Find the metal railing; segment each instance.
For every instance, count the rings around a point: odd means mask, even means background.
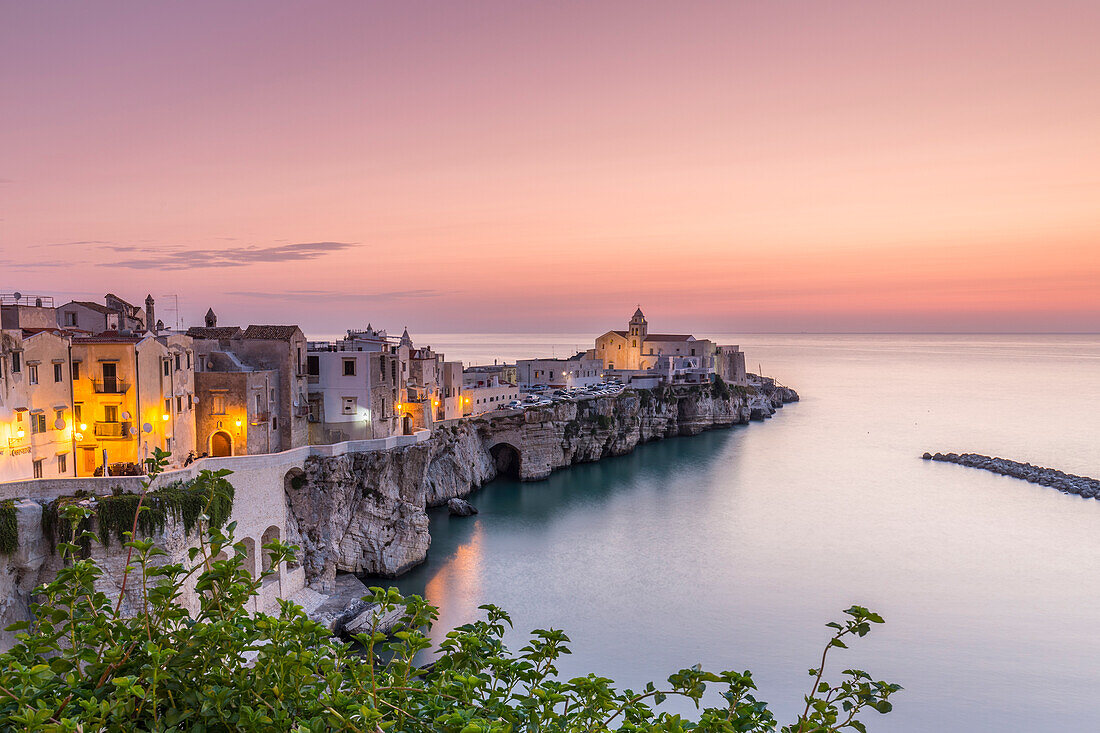
[[[95,436],[103,438],[114,438],[127,439],[131,438],[130,432],[131,422],[95,422]]]
[[[125,394],[129,389],[132,383],[119,379],[110,379],[102,380],[92,379],[94,389],[95,393],[106,394]]]

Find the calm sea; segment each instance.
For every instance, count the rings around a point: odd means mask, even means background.
[[[796,388],[803,398],[767,422],[645,445],[629,456],[559,471],[546,481],[526,484],[496,481],[471,497],[482,513],[467,520],[432,513],[433,543],[428,562],[397,583],[404,592],[422,593],[442,607],[438,633],[476,617],[478,604],[493,602],[511,611],[517,630],[509,642],[521,647],[525,630],[551,626],[567,630],[574,653],[560,664],[564,676],[593,671],[635,688],[687,665],[754,670],[761,696],[789,721],[800,702],[828,631],[822,625],[855,602],[883,613],[887,624],[832,661],[833,673],[853,665],[905,686],[891,715],[869,718],[873,731],[1093,731],[1100,729],[1095,702],[1100,683],[1100,504],[982,471],[919,460],[924,451],[975,451],[1100,477],[1100,336],[717,336],[746,350],[749,364]],[[555,353],[561,357],[587,341],[581,336],[470,335],[432,335],[419,339],[454,359],[483,362]]]

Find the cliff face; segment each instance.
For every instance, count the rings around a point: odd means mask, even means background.
[[[307,459],[303,480],[287,491],[289,540],[301,545],[307,576],[324,589],[334,582],[337,570],[394,577],[425,560],[430,541],[426,509],[464,496],[506,471],[524,480],[544,479],[556,468],[631,452],[639,443],[747,422],[753,417],[770,415],[778,406],[798,399],[793,390],[766,384],[755,393],[734,389],[722,396],[702,387],[625,392],[617,396],[492,415],[438,427],[430,440],[420,445],[383,452]]]

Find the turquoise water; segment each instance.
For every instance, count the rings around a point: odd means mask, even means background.
[[[478,616],[477,605],[491,601],[511,611],[518,631],[509,639],[518,648],[527,629],[551,626],[567,630],[575,653],[560,664],[565,676],[594,670],[633,688],[689,665],[754,670],[762,697],[787,719],[795,713],[827,633],[823,624],[853,602],[884,614],[887,624],[834,661],[834,672],[854,665],[905,686],[891,715],[868,719],[873,731],[1096,731],[1094,700],[1100,675],[1100,504],[982,471],[919,460],[924,450],[984,452],[1100,477],[1100,336],[721,336],[721,341],[742,344],[750,364],[798,389],[803,399],[769,421],[641,446],[633,455],[566,469],[539,483],[494,482],[470,498],[482,513],[464,520],[433,512],[430,560],[397,583],[403,591],[423,593],[442,608],[438,633]],[[486,349],[505,359],[564,350],[580,337],[436,336],[424,340],[454,359],[477,357]]]

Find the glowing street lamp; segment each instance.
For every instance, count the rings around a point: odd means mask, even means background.
[[[162,419],[163,421],[167,421],[170,419],[170,415],[166,413],[162,414]]]

